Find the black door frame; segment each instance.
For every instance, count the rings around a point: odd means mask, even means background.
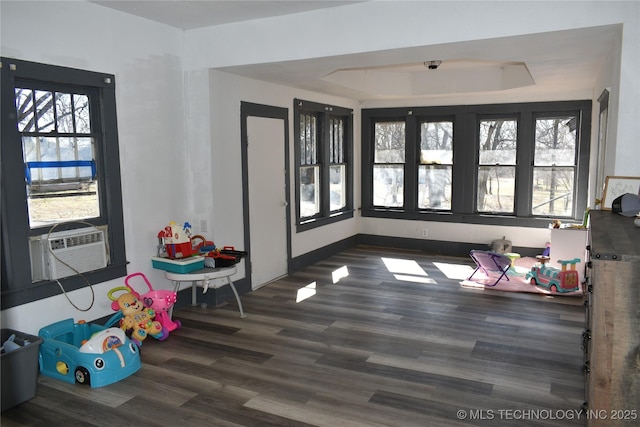
[[[286,219],[287,265],[287,273],[291,273],[291,261],[292,257],[291,244],[291,224],[290,201],[290,172],[289,149],[289,130],[288,109],[286,108],[265,105],[241,101],[241,149],[242,171],[243,205],[244,237],[244,246],[248,254],[245,264],[245,277],[249,284],[249,290],[253,289],[252,281],[251,256],[252,258],[251,243],[251,237],[249,209],[249,202],[250,194],[248,168],[248,136],[247,121],[249,117],[257,117],[279,119],[283,120],[284,130],[284,144],[285,186]]]

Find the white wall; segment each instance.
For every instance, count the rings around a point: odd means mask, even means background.
[[[167,283],[159,271],[151,268],[150,256],[155,253],[158,231],[172,220],[183,221],[189,214],[187,207],[192,197],[182,172],[187,169],[187,155],[185,151],[183,74],[182,69],[183,33],[169,27],[133,17],[85,2],[2,2],[0,6],[0,54],[6,57],[115,74],[126,245],[129,273],[143,271],[155,287]],[[112,288],[123,285],[122,279],[94,285],[95,301],[90,311],[77,311],[62,295],[1,311],[2,326],[36,334],[41,326],[66,318],[91,320],[112,314],[107,293]],[[68,293],[69,298],[80,308],[85,309],[91,305],[91,292],[87,288]],[[55,31],[51,23],[53,18],[56,23]]]
[[[209,70],[216,67],[391,49],[621,23],[625,24],[621,54],[603,74],[592,96],[597,98],[601,87],[614,87],[611,109],[614,142],[608,158],[615,159],[606,174],[640,175],[640,166],[629,154],[638,152],[640,90],[636,81],[640,73],[639,2],[369,2],[297,15],[184,32],[85,2],[1,2],[0,7],[0,55],[8,57],[116,74],[116,80],[125,227],[130,272],[143,271],[157,288],[168,286],[161,273],[151,268],[149,258],[155,251],[157,232],[170,221],[190,220],[198,228],[201,219],[208,223],[210,237],[221,242],[242,242],[240,168],[240,101],[246,101],[289,108],[291,115],[293,97],[345,106],[356,110],[356,208],[359,204],[359,106],[353,101],[290,89]],[[68,317],[91,320],[111,314],[107,291],[123,282],[118,280],[94,286],[96,303],[87,313],[74,310],[63,295],[1,311],[2,326],[36,334],[41,326]],[[294,257],[359,232],[412,238],[424,227],[415,222],[356,218],[306,233],[292,233]],[[517,246],[539,246],[547,240],[546,231],[476,225],[436,224],[427,224],[430,239],[486,243],[505,234]],[[68,295],[81,308],[89,305],[91,296],[86,288]],[[57,25],[53,33],[52,19]]]
[[[294,158],[293,117],[293,99],[297,98],[354,109],[355,116],[354,123],[359,122],[358,103],[352,100],[298,90],[245,78],[214,70],[210,72],[211,125],[212,131],[210,160],[212,169],[216,171],[216,184],[213,189],[215,202],[212,215],[219,220],[215,225],[213,239],[222,243],[232,244],[243,243],[243,234],[241,165],[240,127],[240,106],[242,101],[289,109],[289,161],[292,168],[295,164]],[[358,233],[355,218],[301,233],[296,233],[295,224],[295,203],[290,203],[291,213],[292,256],[297,256]],[[295,173],[290,173],[290,200],[295,202]],[[354,141],[360,141],[360,131],[357,127],[354,132]],[[356,163],[357,170],[353,173],[359,187],[359,165]],[[282,152],[282,146],[274,147],[274,152],[278,153]],[[252,257],[269,255],[252,254]]]
[[[614,52],[608,67],[603,70],[597,85],[612,88],[627,95],[618,97],[615,93],[610,102],[610,126],[620,128],[611,130],[611,141],[606,174],[640,175],[640,165],[624,153],[637,152],[638,140],[629,136],[639,134],[637,114],[640,103],[635,75],[640,75],[638,20],[640,7],[639,2],[542,2],[532,1],[510,2],[488,2],[376,1],[296,15],[187,31],[185,65],[187,69],[228,66],[375,51],[388,49],[515,36],[525,34],[624,23],[622,54]],[[424,224],[414,221],[359,218],[358,232],[371,234],[418,238],[426,226],[429,230],[429,239],[462,242],[486,243],[505,235],[517,246],[543,247],[550,237],[549,230],[512,227],[438,223]],[[502,94],[432,98],[428,100],[404,100],[363,102],[361,108],[430,105],[438,105],[586,99],[594,99],[594,111],[598,108],[596,100],[602,90],[595,89],[581,93],[555,93],[552,100],[547,93],[542,97],[533,90],[526,97]],[[321,231],[303,236],[305,250],[314,248],[315,234],[322,235]],[[592,148],[597,140],[597,119],[592,127]],[[598,195],[595,188],[591,188],[589,197],[591,204]],[[234,42],[220,44],[219,39]]]

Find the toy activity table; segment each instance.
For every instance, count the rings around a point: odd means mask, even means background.
[[[186,273],[179,273],[167,271],[164,274],[166,278],[174,283],[174,292],[178,292],[179,285],[184,282],[191,282],[192,286],[192,305],[197,305],[196,294],[196,290],[198,286],[203,287],[203,293],[206,293],[209,287],[216,289],[229,284],[236,298],[238,305],[241,319],[247,316],[243,313],[243,307],[239,295],[231,278],[232,275],[236,274],[237,270],[235,265],[230,267],[214,268],[205,268]],[[210,282],[215,279],[226,279],[227,283]]]

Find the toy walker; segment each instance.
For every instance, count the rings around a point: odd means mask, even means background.
[[[147,286],[149,291],[143,294],[138,294],[145,306],[155,311],[155,320],[159,321],[162,326],[169,332],[173,331],[181,327],[181,322],[178,320],[172,320],[169,314],[172,307],[177,301],[177,293],[170,290],[154,290],[147,278],[144,274],[139,272],[131,274],[125,278],[125,285],[132,293],[137,294],[137,293],[130,284],[130,280],[136,277],[141,277]]]
[[[177,300],[176,292],[165,290],[154,290],[145,275],[141,273],[133,273],[125,278],[125,287],[117,287],[110,290],[108,295],[112,301],[112,308],[118,312],[111,317],[105,326],[109,327],[118,323],[122,329],[131,331],[131,338],[138,346],[142,345],[142,341],[149,335],[159,340],[164,340],[168,338],[169,332],[181,327],[180,321],[173,321],[168,313]],[[140,275],[150,290],[143,294],[138,293],[129,283],[131,279]],[[116,298],[114,294],[119,291],[125,291]]]

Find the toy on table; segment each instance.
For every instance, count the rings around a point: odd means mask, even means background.
[[[181,327],[181,322],[178,320],[172,320],[169,314],[172,307],[177,301],[177,293],[170,290],[154,290],[146,276],[139,272],[128,275],[125,279],[125,284],[129,291],[138,297],[143,303],[145,307],[152,309],[155,313],[155,320],[159,322],[168,333]],[[149,291],[143,294],[137,293],[130,283],[131,280],[140,276],[148,287]]]
[[[243,257],[247,256],[247,252],[237,250],[232,246],[224,246],[223,249],[219,249],[215,248],[206,254],[205,259],[205,267],[214,268],[230,267],[240,262]]]
[[[108,294],[109,298],[113,301],[111,306],[114,311],[119,311],[107,322],[106,326],[112,326],[118,321],[121,329],[131,332],[131,340],[141,347],[143,340],[149,335],[162,341],[168,337],[168,331],[161,325],[159,321],[154,320],[155,316],[155,310],[145,307],[142,301],[126,287],[117,287],[110,290]],[[117,298],[112,295],[118,291],[126,291]]]
[[[576,264],[580,262],[580,258],[576,258],[569,260],[557,260],[561,265],[561,269],[546,265],[550,258],[547,256],[537,256],[539,263],[531,267],[531,271],[528,272],[525,277],[532,285],[536,285],[548,288],[550,291],[562,293],[567,292],[571,292],[579,290],[579,276],[576,270]]]
[[[194,250],[201,255],[216,249],[216,247],[213,241],[208,241],[204,236],[200,235],[194,235],[191,239]],[[200,241],[200,243],[196,242]]]
[[[39,366],[40,374],[71,383],[87,384],[93,387],[100,387],[114,383],[129,376],[139,370],[141,366],[141,361],[138,347],[127,337],[124,331],[117,327],[108,328],[81,320],[74,324],[74,319],[66,319],[47,326],[40,329],[39,336],[44,339],[39,348]]]
[[[198,239],[199,239],[203,242],[198,244],[194,243],[194,248],[201,254],[205,255],[204,267],[213,268],[230,267],[240,262],[243,257],[247,256],[247,252],[237,250],[232,246],[225,246],[221,249],[217,248],[213,241],[207,241],[202,235],[197,235],[192,238],[193,243]]]
[[[163,229],[158,234],[159,243],[158,250],[158,256],[163,255],[163,251],[168,258],[175,259],[185,258],[197,254],[197,250],[194,250],[192,243],[191,232],[191,225],[186,221],[182,226],[178,226],[173,220],[170,224]]]

